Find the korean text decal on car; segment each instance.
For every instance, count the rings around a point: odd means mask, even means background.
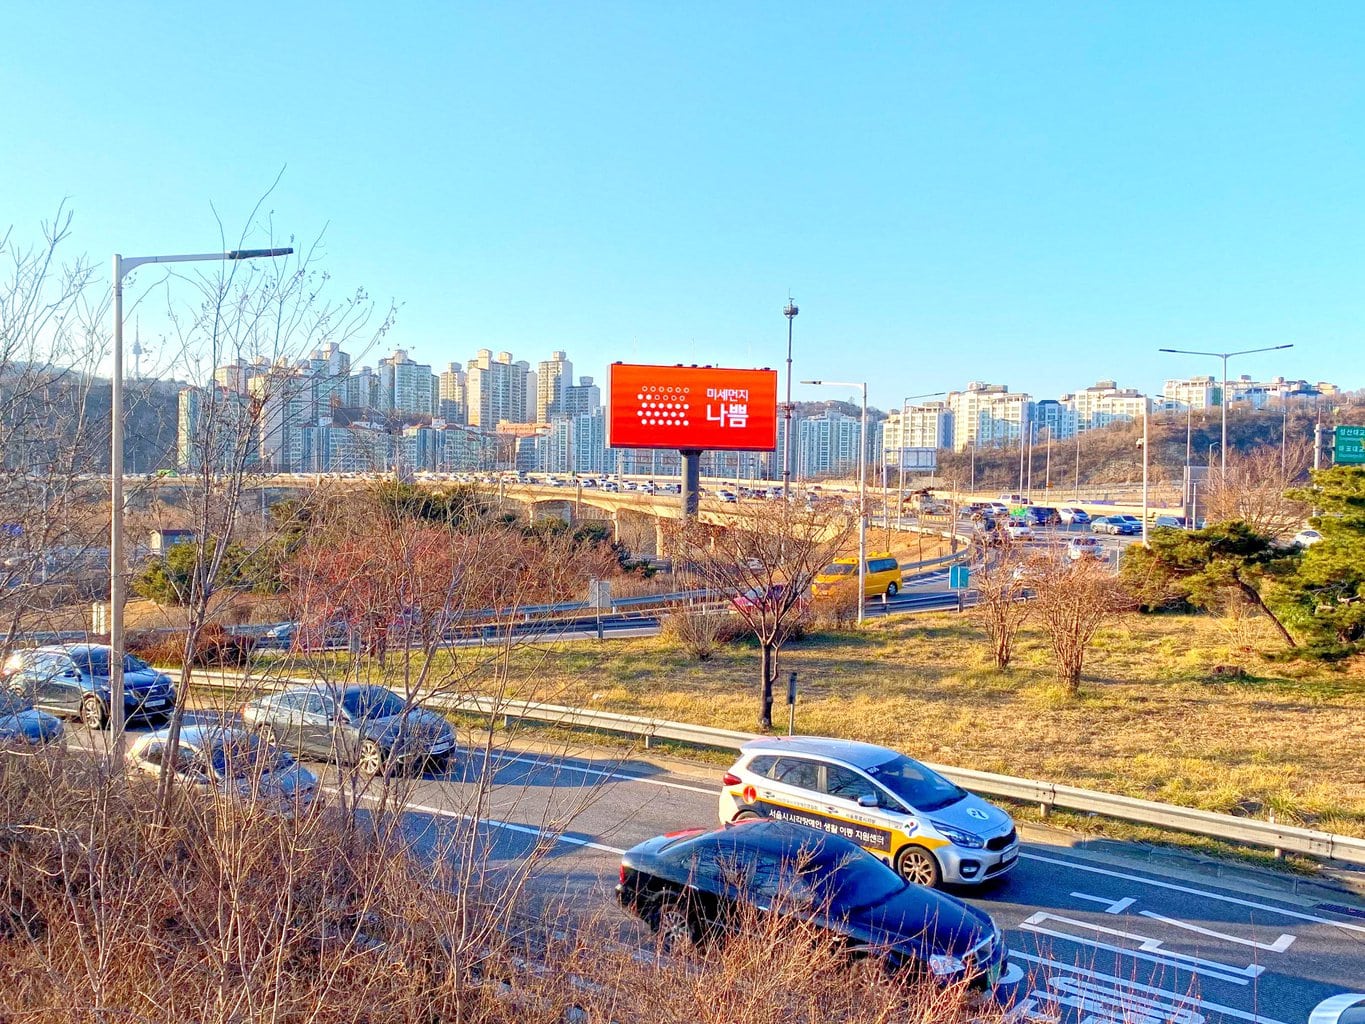
[[[892,836],[890,831],[873,827],[867,824],[779,804],[760,801],[754,807],[774,820],[793,822],[850,840],[865,848],[890,853],[892,846]]]

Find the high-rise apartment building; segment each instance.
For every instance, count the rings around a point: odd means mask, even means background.
[[[933,450],[950,447],[953,439],[953,413],[945,402],[932,402],[891,411],[884,424],[883,447],[888,465],[898,465],[898,454],[901,449],[928,449]]]
[[[387,359],[380,361],[377,367],[378,387],[378,402],[376,407],[381,411],[395,414],[434,415],[432,400],[433,391],[431,366],[410,360],[405,350],[398,349]]]
[[[997,397],[1008,394],[1008,387],[1004,385],[987,384],[982,382],[970,382],[964,392],[953,391],[948,394],[945,401],[952,414],[953,441],[951,446],[958,451],[978,444],[983,414]],[[990,443],[986,437],[981,443]]]
[[[1071,408],[1075,415],[1076,429],[1081,432],[1106,426],[1114,422],[1141,420],[1146,397],[1134,389],[1119,389],[1113,380],[1101,380],[1094,385],[1077,392],[1061,395],[1061,402]]]
[[[313,380],[310,374],[293,367],[277,365],[270,372],[254,377],[249,383],[249,394],[259,403],[258,428],[258,450],[261,467],[277,472],[300,472],[306,467],[308,450],[305,429],[316,424],[317,413]]]
[[[228,472],[255,465],[259,459],[256,425],[252,420],[251,401],[247,394],[216,384],[209,388],[185,387],[178,394],[177,423],[177,465],[182,471],[197,472],[207,468],[217,472]]]
[[[577,385],[566,384],[563,402],[564,414],[571,416],[590,414],[602,408],[601,390],[594,382],[594,377],[582,376]]]
[[[510,352],[500,352],[495,359],[490,350],[484,349],[466,365],[466,409],[469,424],[491,430],[501,422],[524,423],[527,418],[527,380],[530,365],[524,361],[513,361]]]
[[[449,424],[463,424],[467,422],[466,401],[466,376],[461,364],[452,362],[438,377],[438,401],[435,413],[435,417]]]
[[[564,406],[565,392],[572,383],[572,364],[563,351],[553,351],[550,359],[539,362],[536,373],[535,396],[535,423],[547,423],[556,416],[567,412]]]

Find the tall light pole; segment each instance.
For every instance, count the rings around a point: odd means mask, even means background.
[[[918,399],[946,395],[945,391],[935,393],[927,393],[906,397],[903,401],[902,417],[900,425],[900,442],[898,458],[899,477],[898,486],[898,525],[901,519],[903,512],[905,473],[904,463],[907,445],[909,401]]]
[[[816,380],[805,380],[803,384],[829,387],[860,388],[862,397],[861,423],[859,451],[859,516],[857,594],[857,624],[862,625],[865,615],[865,592],[867,552],[866,534],[868,521],[867,512],[866,480],[868,439],[867,432],[868,403],[866,382],[856,383]]]
[[[1148,521],[1149,505],[1149,426],[1150,398],[1144,395],[1144,404],[1142,428],[1142,541],[1144,547],[1149,547],[1149,539],[1148,535],[1149,527]]]
[[[783,315],[788,319],[788,341],[786,363],[786,399],[784,409],[783,468],[782,472],[783,488],[783,500],[790,500],[792,409],[792,351],[793,321],[799,313],[799,309],[789,294],[789,300],[783,311]]]
[[[1188,354],[1222,359],[1222,388],[1220,396],[1220,403],[1222,410],[1221,447],[1220,454],[1220,475],[1225,476],[1226,470],[1227,448],[1228,367],[1228,360],[1232,357],[1285,349],[1293,347],[1292,343],[1274,346],[1229,352],[1215,352],[1161,348],[1160,352],[1176,354]]]
[[[112,258],[113,311],[114,315],[111,396],[111,501],[109,553],[110,563],[110,606],[109,617],[110,649],[110,757],[115,766],[121,763],[125,721],[123,662],[125,654],[124,629],[125,584],[123,463],[124,457],[123,304],[123,277],[140,265],[155,263],[237,260],[292,255],[293,248],[275,248],[201,254],[124,257],[116,253]]]

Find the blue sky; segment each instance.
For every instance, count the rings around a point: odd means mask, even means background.
[[[438,366],[488,347],[534,361],[566,348],[578,372],[602,376],[609,360],[778,365],[785,356],[787,291],[797,298],[796,376],[869,380],[876,405],[982,378],[1047,397],[1112,376],[1123,385],[1155,389],[1164,377],[1217,371],[1216,361],[1159,355],[1156,348],[1235,349],[1294,342],[1294,350],[1234,362],[1233,371],[1365,384],[1361,347],[1365,308],[1365,4],[1149,4],[453,3],[407,4],[77,4],[58,1],[7,8],[0,163],[0,222],[29,237],[64,198],[76,214],[75,247],[96,257],[213,248],[213,203],[229,225],[240,224],[283,166],[284,178],[267,205],[279,230],[309,239],[326,225],[327,267],[336,281],[403,304],[389,341]]]

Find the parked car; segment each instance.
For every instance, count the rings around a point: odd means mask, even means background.
[[[893,750],[860,742],[814,737],[774,737],[750,741],[742,746],[739,758],[722,779],[718,813],[722,823],[761,816],[791,821],[854,838],[911,882],[935,888],[939,883],[976,884],[1001,876],[1016,866],[1019,850],[1015,825],[1007,813],[952,783],[924,765]]]
[[[1094,536],[1078,535],[1068,541],[1066,552],[1067,558],[1072,561],[1077,561],[1088,558],[1103,560],[1108,557],[1099,542]]]
[[[12,691],[0,690],[0,746],[16,747],[21,746],[31,747],[61,741],[65,727],[59,718],[35,708],[21,695]]]
[[[1132,533],[1140,533],[1143,525],[1143,520],[1137,516],[1128,514],[1120,514],[1122,515],[1111,516],[1110,519],[1117,519],[1132,527]]]
[[[323,650],[331,648],[343,647],[348,643],[350,635],[349,625],[343,621],[332,621],[321,627],[314,626],[306,627],[300,622],[281,622],[262,633],[262,641],[267,646],[299,651],[306,650]]]
[[[1043,526],[1059,525],[1062,521],[1058,509],[1045,506],[1027,506],[1025,510],[1025,519],[1030,525]]]
[[[1079,525],[1089,524],[1091,521],[1091,515],[1083,509],[1072,506],[1058,508],[1058,513],[1062,523],[1068,525],[1074,524]]]
[[[356,764],[364,775],[375,776],[390,768],[396,770],[426,763],[442,771],[456,745],[452,727],[442,716],[411,704],[386,688],[372,685],[327,686],[321,685],[296,688],[258,698],[241,707],[241,719],[252,733],[279,744],[299,756],[307,755]]]
[[[20,694],[36,708],[58,716],[77,717],[91,729],[103,729],[109,721],[111,692],[111,647],[91,643],[47,646],[14,652],[0,671],[5,687]],[[123,662],[124,712],[126,722],[163,722],[174,710],[176,694],[170,677],[154,669],[138,658],[125,654]]]
[[[1159,528],[1187,529],[1188,525],[1185,517],[1166,515],[1157,515],[1153,521],[1153,526]]]
[[[870,553],[867,560],[864,581],[864,597],[872,597],[884,594],[889,597],[895,596],[903,586],[903,577],[898,560],[889,553]],[[856,577],[858,570],[858,560],[856,556],[837,558],[814,577],[812,591],[816,597],[827,596],[843,584]]]
[[[1114,535],[1134,535],[1141,531],[1141,523],[1130,523],[1120,516],[1096,517],[1091,523],[1091,532],[1096,533],[1102,533]]]
[[[815,927],[845,947],[851,957],[882,957],[888,968],[921,971],[943,984],[964,982],[982,988],[994,987],[1008,961],[1008,949],[999,928],[986,913],[956,898],[908,882],[850,840],[788,821],[750,821],[712,831],[694,829],[653,838],[625,851],[616,892],[622,905],[654,929],[666,947],[677,951],[722,944],[756,914],[775,913]]]
[[[1012,540],[1021,540],[1028,539],[1033,536],[1033,532],[1027,520],[1020,518],[1010,518],[1004,522],[1004,533]]]
[[[1300,547],[1308,547],[1319,542],[1323,539],[1322,535],[1319,531],[1312,529],[1305,529],[1296,533],[1293,539],[1293,544]]]
[[[182,781],[230,797],[260,801],[288,815],[309,811],[318,800],[318,781],[315,775],[295,762],[294,758],[261,738],[240,728],[217,725],[188,724],[181,729],[174,752],[169,751],[169,730],[162,729],[137,737],[125,757],[132,768],[150,774],[158,774],[167,758],[173,758],[173,771]]]

